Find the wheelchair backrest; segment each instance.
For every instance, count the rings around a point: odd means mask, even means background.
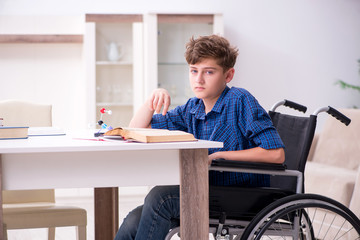
[[[278,113],[278,112],[269,111],[269,114],[285,146],[285,163],[288,169],[293,170],[297,170],[304,173],[305,166],[314,135],[316,126],[316,122],[317,116],[311,115],[308,117],[301,117]],[[277,176],[275,177],[271,177],[271,187],[274,187],[289,190],[296,190],[296,179],[289,179],[289,177],[281,177]]]

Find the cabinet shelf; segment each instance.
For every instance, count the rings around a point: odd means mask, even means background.
[[[107,66],[111,65],[118,66],[131,66],[133,63],[129,61],[96,61],[96,65],[101,66]]]
[[[202,23],[213,24],[214,20],[214,18],[213,14],[158,14],[158,22],[161,23]]]
[[[125,23],[140,22],[144,21],[142,15],[138,14],[86,14],[85,19],[86,22],[108,23],[117,23],[121,22]]]
[[[169,66],[173,65],[177,65],[184,66],[189,64],[185,62],[159,62],[158,65],[169,65]]]
[[[0,34],[0,43],[83,43],[83,35],[79,34],[70,34],[72,35],[58,34]]]
[[[127,102],[122,103],[114,102],[98,102],[95,104],[99,107],[108,106],[112,107],[110,106],[115,107],[131,107],[134,106],[130,103],[125,103]]]

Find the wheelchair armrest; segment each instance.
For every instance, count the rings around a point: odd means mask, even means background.
[[[298,193],[302,192],[303,177],[303,173],[299,171],[295,170],[288,170],[285,164],[280,164],[249,162],[235,161],[231,160],[219,159],[214,159],[208,170],[215,171],[240,172],[247,173],[266,174],[276,176],[289,176],[296,177],[297,181],[296,192]]]
[[[211,166],[222,167],[230,167],[248,169],[267,170],[283,171],[287,168],[285,164],[264,163],[254,162],[247,162],[239,161],[227,160],[220,158],[222,159],[216,159],[212,160]]]

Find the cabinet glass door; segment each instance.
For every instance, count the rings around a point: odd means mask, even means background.
[[[172,98],[172,107],[178,106],[186,103],[187,99],[193,97],[189,82],[189,68],[184,56],[186,49],[185,45],[189,40],[192,37],[196,38],[200,36],[210,35],[214,33],[213,20],[213,15],[158,15],[158,37],[157,41],[158,57],[158,87],[164,88],[168,90]]]
[[[89,110],[92,122],[97,122],[101,116],[101,109],[111,110],[112,114],[104,114],[102,117],[103,122],[109,126],[115,127],[128,125],[133,115],[134,109],[134,101],[136,94],[134,90],[136,83],[137,91],[141,92],[138,82],[143,82],[142,67],[142,51],[138,48],[142,49],[143,40],[142,15],[104,14],[86,14],[87,22],[87,30],[88,48],[85,48],[85,53],[88,57],[87,64],[89,88],[93,95],[89,99],[89,104],[95,103],[95,106],[89,106],[94,110]]]
[[[107,125],[116,126],[127,126],[133,114],[133,42],[133,30],[132,23],[98,23],[96,26],[96,107],[97,119],[100,119],[100,109],[105,108],[112,111],[112,115],[104,115],[104,121]]]

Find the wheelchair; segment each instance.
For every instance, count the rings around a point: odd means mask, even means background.
[[[266,239],[308,239],[312,240],[323,239],[360,239],[360,219],[346,207],[340,203],[324,196],[313,194],[304,194],[304,174],[305,166],[315,132],[318,114],[325,112],[348,126],[351,120],[332,107],[319,108],[314,113],[307,117],[290,115],[276,112],[277,108],[281,106],[289,107],[304,113],[307,111],[307,107],[288,100],[283,100],[273,105],[269,114],[285,145],[285,164],[275,164],[242,162],[219,159],[214,159],[209,169],[211,171],[243,172],[257,174],[270,174],[270,187],[253,188],[226,186],[209,186],[209,214],[210,218],[209,237],[218,240],[222,239],[229,240]],[[171,229],[165,240],[170,240],[175,234],[179,234],[180,227]]]

